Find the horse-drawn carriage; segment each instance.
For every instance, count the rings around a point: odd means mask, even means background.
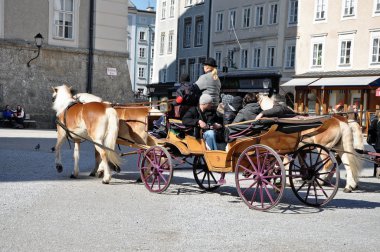
[[[330,116],[306,117],[299,116],[292,118],[281,119],[277,118],[264,118],[242,123],[226,125],[232,132],[226,150],[208,150],[203,139],[198,139],[187,134],[178,134],[187,130],[182,126],[180,121],[166,118],[164,123],[167,136],[163,138],[158,138],[148,133],[147,129],[150,124],[152,115],[150,108],[141,106],[136,107],[124,106],[114,107],[119,120],[119,126],[116,130],[118,135],[117,143],[138,149],[135,153],[139,154],[138,165],[140,172],[141,178],[147,189],[152,192],[161,193],[168,188],[172,180],[175,166],[186,161],[192,164],[194,177],[200,188],[209,191],[215,190],[220,186],[216,178],[216,173],[234,172],[237,191],[244,202],[251,208],[259,210],[267,210],[277,205],[283,196],[287,181],[298,199],[309,206],[323,206],[333,199],[338,189],[339,181],[339,165],[333,152],[326,146],[314,142],[306,143],[305,139],[323,135],[325,131],[334,127],[339,127],[340,122],[337,118]],[[116,140],[113,145],[107,144],[105,152],[101,153],[102,161],[98,167],[107,175],[106,181],[103,177],[103,183],[110,183],[109,168],[106,161],[114,161],[107,157],[115,146]],[[59,144],[64,136],[71,133],[76,137],[83,131],[79,130],[75,132],[69,131],[75,127],[65,124],[58,129],[57,153],[59,150]],[[96,143],[96,150],[102,151],[99,146],[103,141],[92,137],[88,125],[86,134]],[[60,120],[67,122],[66,116],[71,111],[63,113],[61,109]],[[56,158],[56,168],[62,170],[60,160]],[[83,104],[81,110],[85,113],[88,108]],[[77,162],[74,162],[76,174],[78,174]],[[80,142],[83,138],[78,137],[75,143]],[[111,128],[109,122],[102,122],[108,124],[108,132]],[[92,122],[81,122],[83,126]],[[80,115],[83,120],[88,116]],[[105,111],[110,108],[105,106]]]

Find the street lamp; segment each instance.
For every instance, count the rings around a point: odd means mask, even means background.
[[[43,41],[43,36],[39,33],[34,37],[35,41],[35,44],[38,49],[37,55],[33,58],[28,61],[27,63],[27,67],[30,67],[30,62],[35,59],[39,57],[40,51],[40,49],[42,45]]]

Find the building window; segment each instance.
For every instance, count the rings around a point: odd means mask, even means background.
[[[354,16],[355,14],[355,0],[342,0],[343,2],[343,17],[345,17]]]
[[[296,46],[294,45],[288,45],[286,49],[286,63],[285,67],[288,68],[294,68],[295,66],[295,56]]]
[[[263,20],[264,6],[256,6],[256,15],[255,26],[262,26],[263,24]]]
[[[327,7],[326,2],[328,0],[316,0],[316,8],[315,19],[318,20],[322,20],[326,19],[326,11]]]
[[[298,0],[290,0],[289,5],[289,25],[292,25],[297,24],[298,20]]]
[[[232,50],[228,50],[227,59],[227,67],[232,68],[230,67],[235,67],[234,62],[234,51]]]
[[[68,39],[73,39],[73,19],[74,17],[73,0],[59,1],[61,0],[55,0],[54,3],[54,36],[55,38]]]
[[[184,32],[183,47],[185,48],[189,48],[191,45],[191,29],[192,19],[190,18],[186,18],[184,21]]]
[[[270,5],[269,18],[269,22],[270,26],[272,24],[277,24],[277,20],[278,6],[277,4],[272,4]]]
[[[216,31],[221,32],[219,31],[223,31],[223,12],[219,12],[218,14],[217,12],[217,18],[216,27]]]
[[[140,78],[144,78],[145,74],[145,68],[143,67],[139,67],[138,70],[138,77]]]
[[[139,35],[139,39],[143,41],[145,40],[145,32],[144,31],[140,31]]]
[[[195,66],[195,59],[189,59],[189,66],[188,73],[190,77],[190,82],[195,82],[196,80],[196,78],[195,73],[196,75]]]
[[[152,79],[153,75],[153,68],[151,66],[150,71],[150,79]]]
[[[170,8],[169,15],[171,18],[174,17],[174,12],[175,0],[171,0],[170,3]]]
[[[221,69],[222,52],[220,51],[216,51],[215,53],[215,57],[216,63],[219,69]]]
[[[163,69],[159,71],[159,78],[161,83],[166,83],[167,71],[166,69]]]
[[[195,46],[202,46],[203,44],[203,33],[204,25],[203,16],[199,17],[196,17],[195,26]]]
[[[173,30],[169,32],[168,39],[168,54],[171,54],[173,49],[173,40],[174,32]]]
[[[244,68],[248,68],[248,50],[244,49],[242,50],[241,51],[241,68],[246,69]]]
[[[372,42],[371,49],[372,47],[371,60],[371,64],[379,64],[380,62],[380,32],[378,33],[374,33],[372,36]]]
[[[380,14],[380,0],[374,0],[374,10],[375,14]]]
[[[161,55],[164,54],[165,40],[165,32],[163,32],[161,33],[160,42],[160,53]]]
[[[151,32],[151,39],[150,37],[151,44],[154,44],[155,40],[155,32]]]
[[[166,17],[166,1],[163,1],[162,4],[162,8],[161,19],[165,19]]]
[[[249,7],[243,9],[243,28],[247,28],[250,27],[251,13],[251,8]]]
[[[151,48],[151,55],[150,56],[152,60],[154,57],[154,48]]]
[[[186,68],[186,60],[184,59],[180,59],[179,62],[179,77],[183,74],[187,73]]]
[[[267,67],[274,67],[275,61],[275,47],[268,47],[267,50]]]
[[[261,55],[261,48],[254,48],[253,57],[253,66],[254,68],[258,68],[260,67]]]
[[[323,47],[323,43],[314,43],[313,46],[313,54],[312,63],[312,67],[321,67],[322,65]]]
[[[145,48],[139,48],[139,58],[145,58]]]
[[[351,63],[351,55],[352,41],[350,40],[342,40],[340,44],[340,57],[339,64],[342,65],[350,65]]]
[[[235,29],[236,25],[236,10],[229,10],[229,29]]]

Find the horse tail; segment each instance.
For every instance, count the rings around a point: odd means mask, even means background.
[[[340,124],[342,132],[342,141],[343,150],[346,152],[342,155],[342,162],[346,162],[343,160],[347,158],[352,173],[352,177],[357,184],[359,176],[359,175],[362,165],[361,160],[358,158],[357,153],[354,147],[354,139],[353,132],[351,128],[348,123],[342,122],[340,122]],[[363,136],[360,133],[361,137]],[[357,135],[354,137],[358,137]],[[344,159],[343,157],[344,155],[345,157]],[[355,133],[357,133],[356,130]]]
[[[118,137],[119,125],[119,121],[116,110],[112,108],[107,108],[106,110],[106,114],[108,118],[107,133],[104,141],[104,145],[109,148],[113,150],[115,149],[117,137]],[[120,157],[116,152],[108,150],[106,150],[106,154],[108,158],[108,160],[116,166],[118,167],[121,165],[121,161]]]

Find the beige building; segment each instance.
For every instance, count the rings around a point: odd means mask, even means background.
[[[32,1],[22,0],[15,1],[7,0],[0,0],[0,107],[8,104],[14,107],[18,104],[22,105],[31,118],[37,121],[37,128],[54,127],[54,114],[51,108],[51,87],[66,83],[72,86],[79,92],[91,92],[109,101],[123,103],[133,100],[127,62],[128,51],[127,50],[128,0],[96,0],[92,1],[78,0],[36,0]],[[44,39],[39,51],[33,39],[37,34],[41,34]]]
[[[361,111],[369,110],[374,111],[380,103],[380,99],[375,93],[380,81],[380,0],[299,0],[299,24],[297,32],[296,61],[296,78],[282,86],[296,86],[296,109],[300,111],[326,113],[342,104],[346,110],[349,105],[358,105]],[[362,118],[364,123],[365,114]]]
[[[291,79],[295,72],[296,35],[298,26],[298,0],[267,1],[259,0],[250,1],[240,0],[233,1],[213,1],[212,7],[211,28],[210,55],[215,58],[219,66],[219,70],[225,72],[221,74],[223,92],[235,92],[242,93],[256,91],[262,91],[268,87],[275,92],[285,93],[292,92],[292,89],[284,88],[280,89],[279,84],[283,83]]]

